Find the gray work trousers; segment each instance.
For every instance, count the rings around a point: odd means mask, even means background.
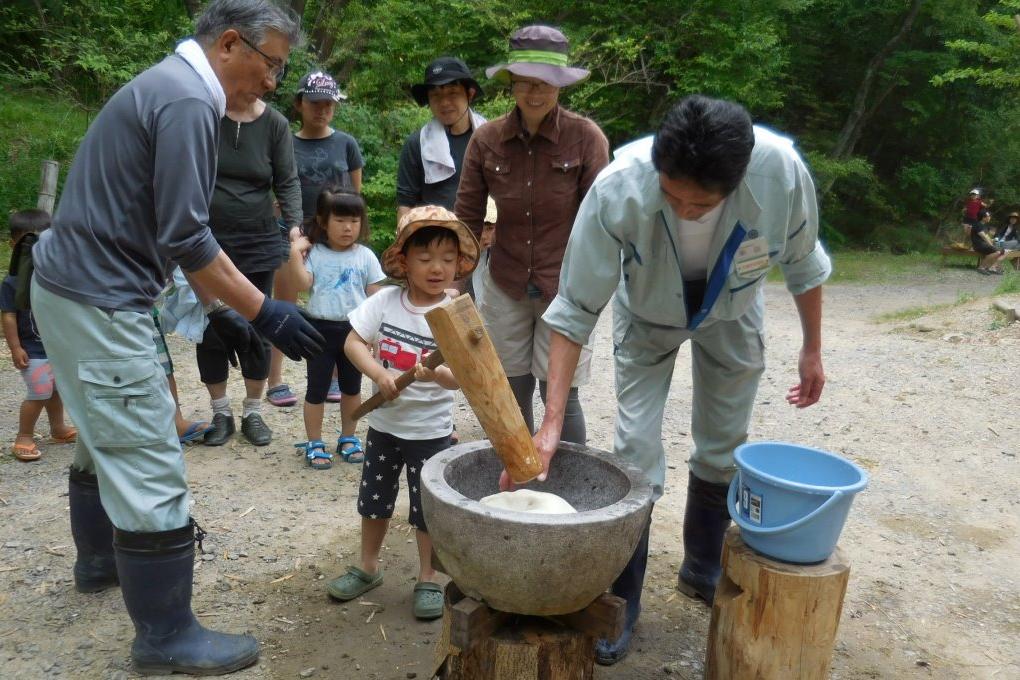
[[[174,422],[176,408],[153,341],[155,330],[150,312],[108,311],[59,296],[32,282],[32,309],[66,409],[78,429],[73,467],[97,475],[102,503],[115,528],[133,532],[158,532],[187,526],[189,518],[189,498],[183,455]]]
[[[763,305],[759,300],[741,318],[731,321],[716,321],[693,330],[650,324],[634,317],[618,304],[614,311],[614,351],[617,398],[618,404],[614,451],[639,466],[653,483],[655,499],[662,496],[666,466],[662,435],[662,423],[678,349],[686,340],[692,343],[693,396],[691,430],[695,448],[687,464],[696,477],[712,483],[728,483],[734,474],[733,449],[746,441],[752,408],[764,366],[764,344],[762,339]]]

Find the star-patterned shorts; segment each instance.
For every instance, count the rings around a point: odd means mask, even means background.
[[[450,436],[426,440],[407,440],[369,428],[366,439],[366,452],[358,501],[358,512],[363,517],[371,519],[388,519],[392,517],[399,488],[400,471],[406,464],[409,501],[408,522],[418,530],[427,531],[421,508],[420,493],[420,475],[423,464],[432,456],[450,446]]]

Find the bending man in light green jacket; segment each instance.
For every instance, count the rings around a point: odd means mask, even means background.
[[[831,272],[830,260],[817,238],[819,218],[811,175],[790,140],[752,123],[745,109],[731,102],[692,96],[681,100],[668,114],[656,135],[618,149],[614,162],[599,175],[579,208],[563,264],[558,293],[543,317],[552,329],[546,414],[534,441],[547,466],[559,442],[565,400],[580,352],[610,297],[614,307],[614,353],[618,404],[614,452],[642,468],[654,486],[656,498],[662,495],[666,464],[661,435],[663,415],[678,349],[686,340],[692,343],[693,383],[692,432],[693,440],[684,528],[684,561],[678,578],[681,591],[711,603],[719,576],[722,539],[729,522],[725,499],[727,484],[734,474],[733,450],[746,440],[753,402],[763,370],[763,286],[769,268],[778,264],[796,304],[803,331],[798,383],[789,390],[786,401],[802,409],[819,400],[824,383],[821,349],[822,284]],[[626,654],[638,615],[648,548],[648,529],[612,592],[628,600],[627,630],[618,641],[599,641],[598,662],[612,665]]]

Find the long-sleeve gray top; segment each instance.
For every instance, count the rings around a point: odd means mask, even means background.
[[[202,79],[183,58],[174,54],[139,75],[114,94],[94,120],[79,147],[67,178],[51,227],[33,248],[35,276],[40,285],[60,296],[102,308],[148,312],[176,263],[186,271],[195,271],[209,264],[221,252],[207,224],[216,171],[219,117]]]

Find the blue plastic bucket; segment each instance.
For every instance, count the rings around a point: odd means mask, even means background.
[[[814,563],[826,560],[834,551],[855,495],[868,485],[868,474],[857,465],[839,456],[820,450],[779,442],[757,442],[740,445],[734,452],[738,473],[730,484],[728,502],[730,516],[740,528],[743,541],[755,550],[771,558],[794,563]]]

